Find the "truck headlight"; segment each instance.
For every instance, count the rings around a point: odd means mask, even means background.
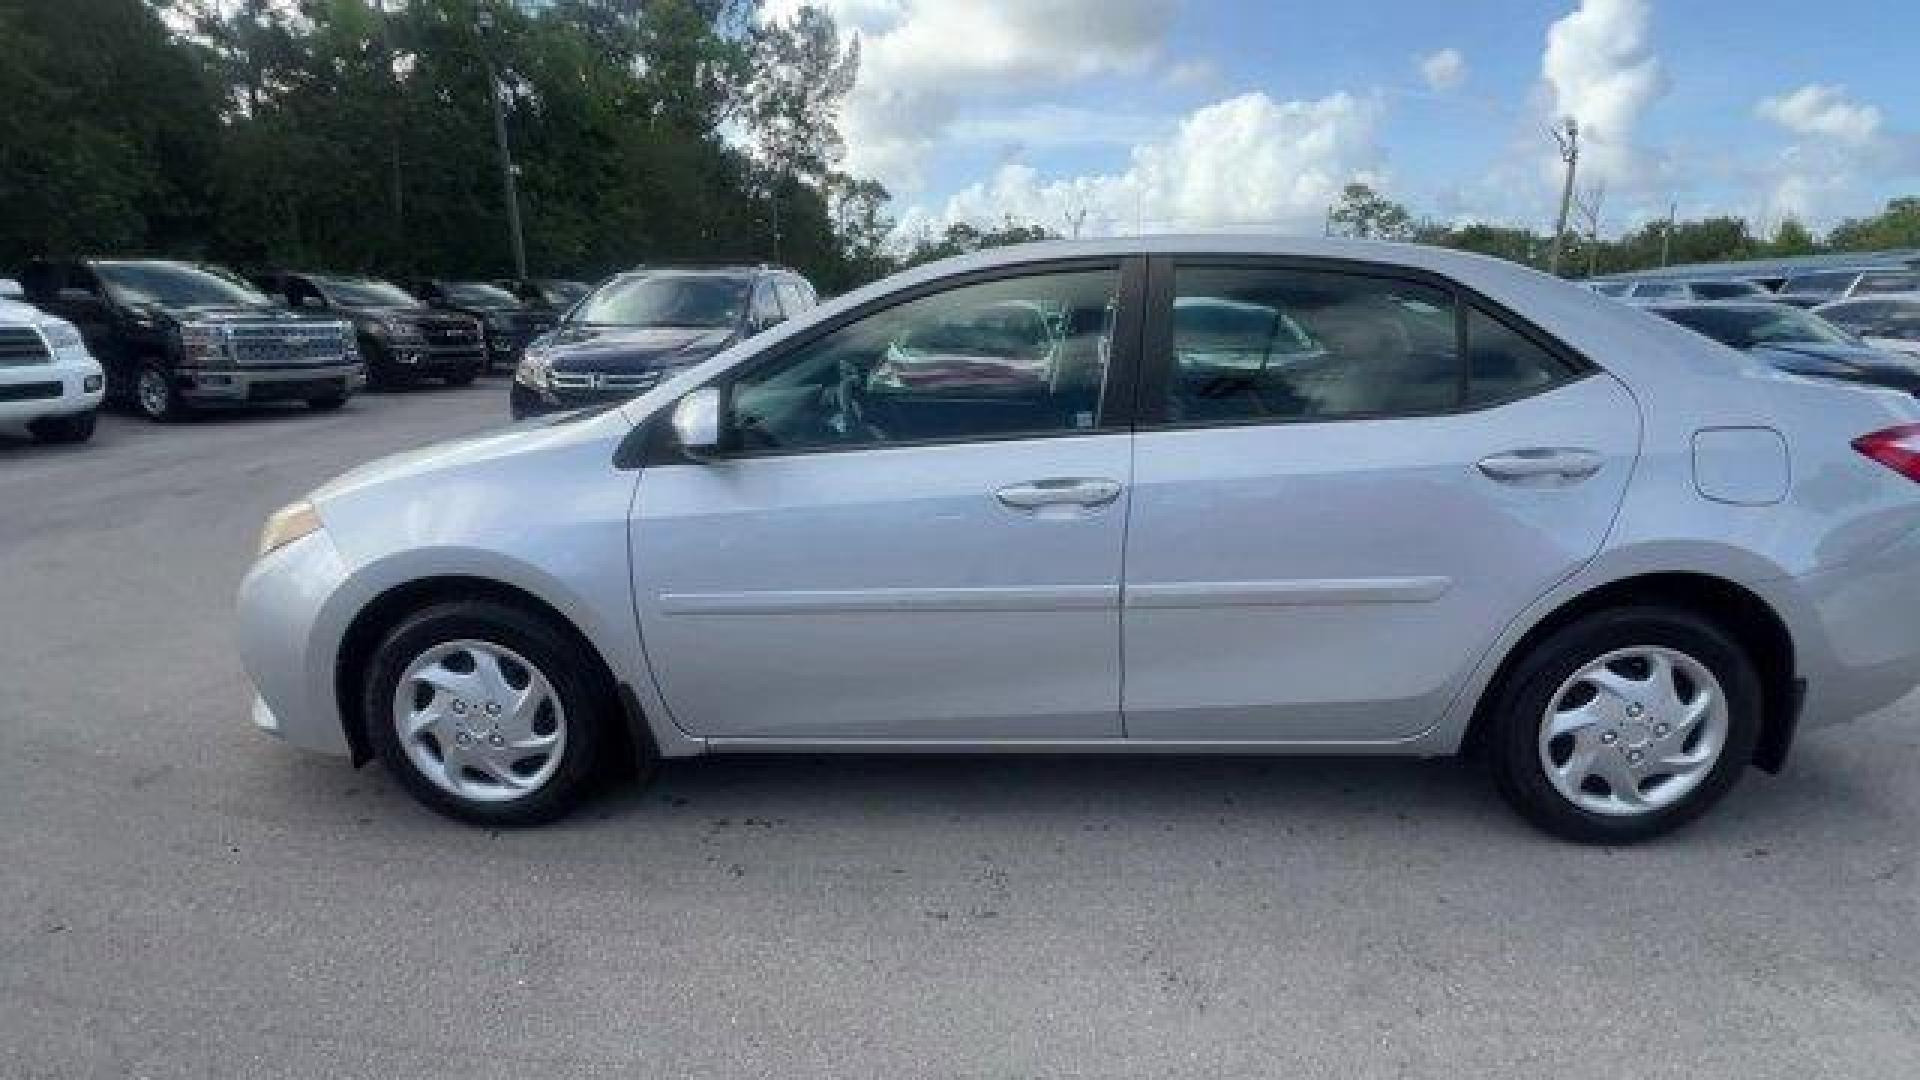
[[[179,327],[177,332],[181,349],[182,367],[216,367],[227,366],[231,360],[226,334],[223,328],[207,325],[187,324]]]
[[[301,499],[274,512],[267,520],[262,530],[258,547],[258,555],[262,557],[312,533],[320,530],[323,526],[316,510],[310,502]]]
[[[57,352],[82,349],[84,342],[78,331],[70,324],[64,323],[45,323],[41,325],[41,331],[50,349]]]
[[[544,391],[550,389],[551,375],[551,360],[545,352],[528,349],[515,371],[515,380],[531,388]]]

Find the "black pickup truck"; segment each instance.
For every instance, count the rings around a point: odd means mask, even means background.
[[[18,275],[26,301],[73,324],[105,371],[107,397],[131,403],[156,422],[176,419],[202,406],[302,400],[315,409],[336,409],[364,384],[364,373],[351,326],[334,317],[288,310],[246,285],[237,275],[216,268],[163,260],[41,260],[30,264]]]
[[[484,330],[489,368],[499,365],[510,367],[517,365],[528,343],[557,324],[558,314],[550,310],[531,307],[506,289],[488,282],[435,279],[424,279],[411,282],[412,293],[430,307],[463,314],[478,320]]]
[[[398,287],[382,279],[346,274],[280,273],[257,276],[258,287],[299,311],[326,313],[348,320],[355,329],[371,383],[386,389],[413,385],[423,378],[436,378],[456,387],[469,384],[485,370],[488,361],[483,330],[477,321],[463,314],[433,310]]]

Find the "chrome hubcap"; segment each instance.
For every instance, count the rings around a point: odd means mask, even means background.
[[[566,719],[557,694],[540,670],[511,649],[488,641],[458,640],[438,645],[416,657],[403,674],[395,691],[391,715],[399,741],[415,768],[439,787],[465,800],[505,803],[526,796],[542,787],[557,769],[565,748]]]
[[[1583,810],[1613,816],[1640,815],[1672,805],[1694,790],[1709,775],[1727,740],[1728,714],[1724,691],[1711,671],[1692,657],[1670,648],[1648,646],[1616,650],[1590,663],[1566,680],[1555,694],[1540,724],[1538,744],[1541,763],[1556,791]]]
[[[140,373],[137,390],[140,402],[144,411],[151,415],[161,415],[168,409],[169,391],[164,376],[157,372],[148,370]]]

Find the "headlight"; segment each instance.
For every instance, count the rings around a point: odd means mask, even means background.
[[[551,370],[551,359],[545,352],[529,349],[524,355],[515,372],[515,380],[534,389],[545,390],[550,388]]]
[[[182,356],[182,367],[213,367],[226,365],[230,360],[227,344],[227,336],[221,327],[186,323],[177,330]]]
[[[54,323],[42,323],[40,328],[50,348],[56,351],[79,350],[84,344],[82,337],[72,325],[64,322]]]
[[[264,525],[259,541],[258,556],[264,556],[299,539],[322,529],[323,525],[313,505],[304,499],[290,504],[273,513]]]

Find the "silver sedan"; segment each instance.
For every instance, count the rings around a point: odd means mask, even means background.
[[[426,805],[473,823],[516,826],[554,819],[608,772],[706,752],[994,752],[1476,755],[1523,816],[1562,837],[1610,843],[1645,839],[1697,817],[1752,765],[1778,771],[1797,732],[1871,712],[1920,683],[1920,408],[1910,396],[1787,375],[1644,313],[1516,265],[1430,247],[1212,235],[1023,246],[926,266],[840,298],[625,402],[401,455],[348,473],[273,516],[240,597],[241,652],[258,691],[253,720],[294,745],[382,763]]]

